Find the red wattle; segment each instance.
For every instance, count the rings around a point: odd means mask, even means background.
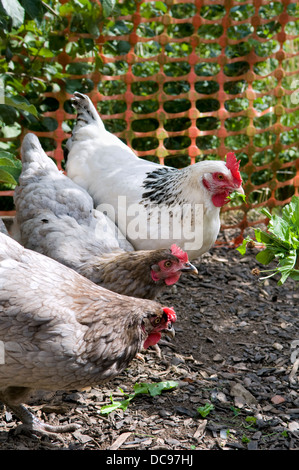
[[[228,193],[226,192],[222,192],[220,193],[214,194],[211,199],[215,207],[221,207],[228,203],[230,201],[227,199]]]
[[[158,343],[161,338],[161,334],[159,333],[151,333],[146,339],[144,343],[144,349],[146,349],[150,346],[152,346]]]
[[[175,274],[173,274],[173,275],[167,278],[165,278],[165,284],[168,285],[172,285],[176,283],[179,279],[181,274],[179,273]]]

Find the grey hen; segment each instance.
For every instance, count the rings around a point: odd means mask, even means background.
[[[110,380],[124,370],[140,350],[156,344],[160,339],[162,330],[172,334],[172,324],[176,319],[175,313],[171,308],[163,307],[155,301],[134,298],[120,295],[96,285],[73,270],[43,255],[24,248],[11,238],[0,232],[0,400],[8,406],[22,422],[26,430],[41,433],[70,432],[78,427],[73,424],[58,426],[45,424],[40,421],[22,404],[33,390],[76,390],[103,383]]]

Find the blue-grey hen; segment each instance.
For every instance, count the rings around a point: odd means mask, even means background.
[[[25,429],[37,433],[54,433],[74,431],[78,426],[74,423],[58,426],[41,422],[23,405],[33,390],[80,390],[90,386],[96,386],[112,379],[126,368],[140,350],[156,344],[161,339],[161,331],[172,334],[176,316],[173,309],[162,306],[155,301],[124,296],[98,286],[73,270],[44,255],[24,248],[9,236],[0,233],[0,401],[8,406],[22,422]]]

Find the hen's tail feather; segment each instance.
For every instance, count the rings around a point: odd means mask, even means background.
[[[71,99],[71,101],[75,108],[77,112],[77,116],[75,125],[72,131],[72,135],[67,141],[63,151],[64,153],[64,158],[65,164],[68,159],[68,155],[71,149],[76,138],[76,133],[82,128],[91,124],[95,124],[100,130],[105,130],[105,127],[92,102],[88,96],[78,92],[74,92],[74,94]]]
[[[81,127],[83,127],[89,124],[96,123],[102,127],[104,127],[102,121],[99,116],[92,102],[88,96],[74,91],[74,95],[71,99],[72,104],[73,104],[77,111],[77,116],[76,125],[74,129],[76,131]],[[74,130],[73,133],[74,135]]]
[[[3,221],[1,217],[0,220],[0,233],[2,233],[8,236],[9,234],[7,230],[6,226]]]
[[[31,133],[25,135],[22,143],[21,150],[22,162],[23,166],[30,163],[34,162],[38,163],[41,167],[48,166],[56,166],[54,162],[50,159],[44,151],[37,136]]]

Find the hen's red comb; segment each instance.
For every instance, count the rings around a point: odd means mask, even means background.
[[[171,253],[182,261],[184,262],[188,262],[188,254],[185,252],[179,247],[175,244],[174,243],[171,247]]]
[[[168,321],[171,321],[173,323],[175,322],[177,318],[176,315],[175,310],[174,312],[173,308],[167,307],[163,307],[163,310],[166,314],[168,318]]]
[[[229,152],[227,155],[226,161],[226,165],[229,170],[230,170],[235,181],[238,185],[238,186],[241,185],[242,181],[242,179],[239,171],[240,161],[241,160],[237,161],[236,156],[233,152]]]

